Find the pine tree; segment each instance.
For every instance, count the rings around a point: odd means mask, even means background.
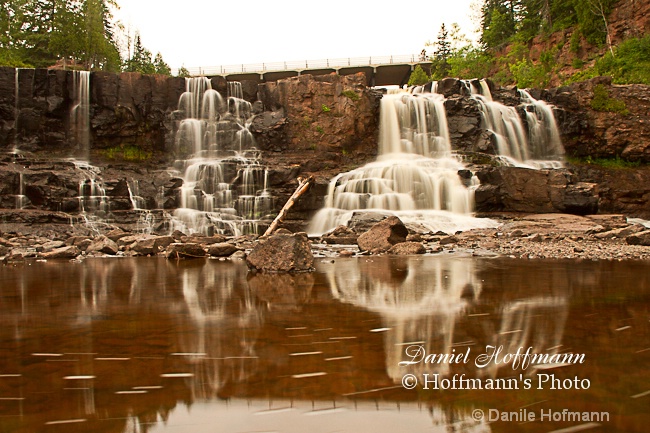
[[[438,36],[438,40],[435,44],[436,50],[432,62],[432,78],[438,80],[447,77],[451,68],[448,61],[452,54],[451,47],[451,43],[449,40],[449,35],[444,23],[442,23]]]
[[[164,61],[162,56],[160,52],[158,52],[154,60],[153,64],[155,69],[155,73],[158,74],[166,75],[170,76],[171,74],[171,69],[168,64]]]

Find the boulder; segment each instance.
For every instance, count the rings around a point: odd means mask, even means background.
[[[327,244],[346,245],[353,245],[357,243],[358,235],[350,228],[342,225],[322,236],[322,242]]]
[[[199,244],[193,243],[170,243],[166,250],[166,256],[168,259],[187,258],[201,258],[206,256],[206,252]]]
[[[359,236],[357,243],[359,247],[362,251],[369,251],[373,253],[380,253],[388,251],[394,245],[400,243],[405,242],[408,235],[408,231],[406,227],[398,217],[394,216],[390,216],[376,224],[368,231]]]
[[[86,248],[86,252],[99,252],[104,254],[113,255],[117,254],[119,250],[118,244],[105,236],[100,236],[95,238],[91,244]]]
[[[375,212],[354,212],[348,223],[348,227],[358,234],[361,234],[371,229],[374,225],[391,215]]]
[[[69,259],[74,258],[80,255],[81,251],[75,246],[66,246],[64,247],[58,248],[48,252],[42,254],[41,257],[45,259]]]
[[[157,236],[155,237],[151,237],[140,239],[135,242],[129,246],[129,250],[133,251],[140,255],[154,255],[166,250],[169,245],[175,241],[169,236]]]
[[[406,241],[408,242],[399,243],[391,247],[388,251],[389,254],[396,255],[409,255],[422,254],[426,253],[425,247],[419,242],[414,242]]]
[[[239,249],[236,246],[225,242],[216,243],[209,246],[208,251],[208,255],[215,257],[229,257]]]
[[[254,247],[248,255],[246,259],[249,268],[256,271],[271,272],[298,272],[313,271],[314,260],[309,239],[303,234],[275,234],[265,239],[261,239]]]
[[[650,246],[650,230],[644,230],[646,231],[639,232],[631,235],[626,238],[626,243],[630,245],[635,245]]]

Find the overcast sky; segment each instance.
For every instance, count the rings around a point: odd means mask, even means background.
[[[468,36],[476,28],[470,17],[472,0],[414,0],[389,2],[358,0],[299,1],[287,0],[246,0],[242,1],[196,0],[117,0],[120,7],[115,16],[132,32],[139,31],[143,45],[155,55],[158,51],[173,69],[183,66],[190,68],[222,65],[349,57],[382,56],[419,53],[427,41],[435,41],[442,22],[449,27],[456,21]]]

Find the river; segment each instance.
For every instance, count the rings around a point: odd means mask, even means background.
[[[174,261],[155,258],[88,259],[80,263],[55,261],[0,266],[0,432],[445,432],[452,431],[485,432],[609,431],[644,432],[650,423],[650,264],[639,261],[532,261],[459,257],[450,254],[435,256],[318,259],[316,273],[293,275],[251,275],[243,262],[211,260]],[[540,356],[532,363],[525,353]]]

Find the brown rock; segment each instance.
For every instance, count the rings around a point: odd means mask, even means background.
[[[376,224],[368,231],[359,236],[357,244],[362,251],[370,251],[374,253],[388,251],[394,245],[402,242],[406,242],[406,238],[408,235],[408,231],[406,227],[399,218],[395,216],[391,216]]]
[[[305,236],[297,234],[292,235],[278,234],[259,241],[248,255],[246,259],[249,268],[260,271],[269,272],[296,272],[313,271],[314,260],[309,241]]]
[[[199,244],[193,243],[171,243],[167,248],[166,252],[166,256],[168,259],[187,258],[201,258],[207,256],[205,251]]]
[[[346,245],[353,245],[357,243],[358,235],[351,228],[342,225],[337,227],[333,230],[326,234],[322,236],[322,241],[327,244]]]
[[[639,232],[631,235],[626,238],[626,243],[630,245],[635,245],[650,246],[650,229],[645,231]]]
[[[105,236],[99,236],[86,248],[86,252],[99,252],[104,254],[113,255],[117,254],[119,248],[117,244],[113,241]]]
[[[67,259],[74,258],[81,254],[81,251],[75,246],[65,246],[42,254],[41,257],[48,259]]]
[[[409,255],[422,254],[426,253],[426,249],[421,243],[408,241],[408,242],[399,243],[390,248],[388,252],[389,254],[398,255]]]
[[[215,257],[226,257],[230,256],[237,251],[239,251],[237,247],[229,243],[221,242],[223,243],[216,243],[211,245],[208,249],[208,255]]]

